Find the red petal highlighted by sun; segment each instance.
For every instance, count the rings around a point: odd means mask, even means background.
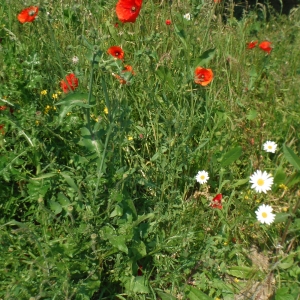
[[[119,0],[119,1],[116,6],[116,13],[119,20],[124,23],[126,22],[130,22],[134,23],[139,14],[142,4],[142,0]]]
[[[24,9],[18,16],[18,18],[19,22],[24,23],[29,22],[33,22],[38,14],[39,8],[35,6],[31,6],[31,7]]]

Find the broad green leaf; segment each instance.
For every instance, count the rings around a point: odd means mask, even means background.
[[[280,223],[285,222],[290,215],[289,213],[277,213],[275,217],[275,218],[274,222],[276,223]]]
[[[87,127],[83,127],[80,129],[81,133],[81,138],[79,142],[77,143],[81,146],[82,146],[86,147],[89,151],[98,153],[97,154],[99,158],[100,157],[103,149],[103,146],[101,142],[97,140],[96,140],[92,137],[90,132],[88,128]]]
[[[251,121],[252,120],[254,120],[257,116],[258,115],[257,111],[253,110],[250,110],[247,115],[246,118]]]
[[[147,255],[146,247],[144,243],[140,240],[136,241],[132,241],[132,246],[131,244],[130,250],[133,252],[134,256],[135,259],[138,260]]]
[[[235,161],[241,156],[242,152],[242,147],[238,146],[228,151],[223,157],[220,164],[221,164],[222,167],[225,167],[229,165]]]
[[[244,279],[248,279],[251,278],[258,273],[258,270],[250,267],[242,266],[237,266],[235,267],[231,267],[231,268],[227,270],[227,273],[232,276]]]
[[[52,177],[58,175],[58,173],[51,172],[53,173],[46,173],[39,176],[40,177],[31,178],[31,180],[39,180]]]
[[[234,188],[238,186],[243,185],[249,182],[249,178],[245,178],[247,179],[241,179],[235,182],[232,186],[232,188]]]
[[[111,219],[113,217],[119,216],[119,217],[123,215],[123,209],[120,205],[116,205],[114,210],[113,210],[110,215]]]
[[[204,53],[202,53],[200,57],[196,59],[196,67],[199,66],[203,67],[207,66],[208,63],[214,58],[215,54],[215,52],[216,48],[206,50]]]
[[[278,267],[281,269],[287,269],[291,267],[294,263],[294,261],[292,257],[291,256],[289,257],[286,259],[285,259],[278,264]]]
[[[274,177],[274,184],[275,184],[279,185],[284,183],[286,179],[286,175],[282,167],[278,167],[276,170]]]
[[[145,276],[135,276],[137,277],[132,276],[132,277],[127,279],[124,283],[124,285],[127,291],[133,293],[142,294],[149,293],[150,291],[148,285],[148,281]]]
[[[291,295],[289,293],[289,288],[287,287],[282,287],[284,288],[280,288],[276,290],[275,299],[276,300],[295,300],[295,298]]]
[[[126,237],[125,236],[121,236],[111,235],[112,236],[108,236],[108,239],[111,244],[118,249],[123,252],[127,254],[128,254],[128,249],[125,243],[126,239]]]
[[[283,152],[285,157],[289,162],[290,163],[298,170],[300,170],[300,160],[298,156],[293,152],[293,150],[284,144],[283,147]]]
[[[208,296],[198,289],[190,286],[187,286],[185,289],[185,295],[189,298],[187,299],[194,300],[212,300],[214,299]]]
[[[62,193],[58,193],[57,198],[60,204],[64,207],[69,207],[67,206],[71,205],[71,203],[67,197]]]
[[[57,214],[61,213],[62,209],[62,207],[59,203],[52,200],[48,200],[49,205],[51,210],[56,214]]]
[[[88,104],[88,94],[86,93],[69,93],[64,99],[56,103],[56,105],[60,105],[62,106],[59,113],[59,124],[61,124],[66,114],[71,111],[73,107],[77,106],[85,108],[89,108],[93,107],[95,102],[95,98],[93,97],[90,104]]]
[[[80,194],[81,194],[81,193],[78,187],[72,178],[67,173],[63,172],[59,173],[74,190]]]
[[[157,291],[156,292],[161,299],[162,300],[176,300],[177,298],[169,294],[163,293],[165,292]]]

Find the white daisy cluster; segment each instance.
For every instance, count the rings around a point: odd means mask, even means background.
[[[191,15],[192,14],[188,13],[184,15],[183,14],[183,18],[184,18],[189,21],[191,19]]]

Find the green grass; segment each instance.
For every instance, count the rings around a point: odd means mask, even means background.
[[[248,13],[240,20],[234,19],[228,3],[215,4],[211,1],[165,1],[145,0],[136,23],[120,23],[116,26],[115,1],[41,1],[38,16],[34,22],[21,24],[16,17],[25,8],[37,3],[4,0],[0,8],[0,126],[0,181],[0,299],[7,299],[227,299],[299,299],[300,269],[299,265],[300,193],[299,89],[300,79],[300,13],[296,8],[290,16],[270,15],[267,23],[264,7]],[[249,177],[257,170],[265,171],[274,177],[272,188],[265,195],[250,188]],[[255,212],[261,204],[271,205],[276,216],[275,222],[269,225],[258,223]],[[194,83],[194,71],[197,66],[212,69],[214,80],[205,87]],[[66,94],[61,91],[60,81],[73,72],[79,80],[78,88]],[[246,44],[254,40],[272,42],[273,49],[269,55],[258,47],[247,49]],[[116,59],[106,53],[110,46],[121,46],[125,54],[124,62]],[[207,170],[209,177],[208,183],[198,184],[194,178],[199,170]],[[264,152],[263,145],[269,139],[278,145],[276,154]],[[209,204],[218,193],[223,194],[222,209],[214,209]],[[121,72],[125,65],[131,65],[135,74]],[[121,84],[112,73],[123,76],[128,84]],[[191,21],[182,17],[191,12]],[[78,57],[78,64],[71,61],[74,56]],[[172,25],[164,24],[167,19],[171,19]]]

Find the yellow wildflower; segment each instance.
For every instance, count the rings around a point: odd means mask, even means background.
[[[129,141],[133,140],[133,137],[131,136],[129,136],[127,137],[128,141]]]
[[[52,98],[54,99],[58,99],[58,94],[56,93],[54,94],[52,94]]]
[[[44,96],[47,95],[47,90],[43,90],[39,93],[42,93],[40,94]]]
[[[234,282],[238,283],[239,281],[240,280],[236,278],[235,277]]]
[[[104,113],[107,114],[108,114],[108,108],[106,106],[104,109]]]
[[[284,190],[287,190],[288,188],[286,185],[282,184],[280,184],[279,187],[280,188]]]

